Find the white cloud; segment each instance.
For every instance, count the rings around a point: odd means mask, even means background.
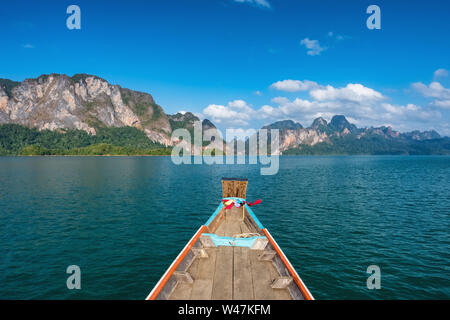
[[[408,104],[407,106],[395,106],[391,104],[385,103],[381,105],[385,110],[393,114],[401,115],[406,111],[417,111],[419,108],[416,106],[412,104]]]
[[[295,80],[287,79],[289,80],[277,81],[269,87],[281,91],[291,92],[308,91],[310,95],[314,100],[321,101],[333,101],[338,100],[356,102],[370,102],[382,100],[384,97],[381,93],[360,84],[349,84],[345,87],[340,88],[336,88],[330,85],[324,86],[320,85],[316,82],[308,80]],[[271,100],[273,101],[276,99],[287,99],[283,97],[277,97]]]
[[[236,125],[240,125],[247,126],[251,116],[256,111],[249,106],[244,100],[234,100],[225,105],[210,104],[202,111],[206,116],[211,118],[213,122],[215,122],[223,124],[227,124],[232,126]]]
[[[264,119],[268,118],[272,118],[273,119],[276,115],[276,109],[269,105],[263,105],[260,109],[260,114],[259,112],[260,117]]]
[[[307,54],[313,56],[320,55],[321,52],[327,49],[328,48],[320,46],[320,44],[318,40],[312,40],[308,38],[306,38],[302,40],[301,39],[300,44],[305,46],[308,50],[307,49]]]
[[[428,86],[420,82],[412,83],[412,87],[426,97],[431,97],[439,99],[450,99],[450,89],[447,89],[442,86],[439,82],[433,82]]]
[[[435,100],[431,103],[435,106],[442,108],[450,108],[450,90],[444,87],[438,82],[433,82],[428,86],[420,82],[411,84],[414,89],[423,95],[424,97],[435,98]]]
[[[234,0],[234,2],[243,3],[247,3],[261,7],[267,8],[271,8],[271,7],[270,3],[266,0]]]
[[[428,107],[422,107],[414,104],[398,105],[383,103],[377,110],[377,117],[371,121],[376,124],[381,124],[392,127],[396,130],[402,131],[425,130],[435,129],[444,134],[439,122],[443,115],[439,111],[433,110]]]
[[[32,44],[26,43],[28,44],[23,44],[22,47],[26,49],[33,49],[36,47]]]
[[[268,119],[272,122],[277,120],[290,119],[300,122],[303,126],[309,126],[315,118],[320,117],[330,120],[333,115],[340,114],[345,115],[350,122],[362,126],[371,126],[390,125],[397,129],[407,130],[420,129],[428,129],[436,125],[435,120],[441,118],[441,113],[437,111],[411,104],[404,105],[396,105],[374,101],[371,103],[338,101],[327,101],[307,100],[296,98],[292,100],[281,97],[277,97],[271,101],[279,105],[276,107],[265,105],[258,110],[258,115],[263,119]]]
[[[382,103],[381,107],[388,112],[386,113],[380,113],[381,117],[385,119],[390,119],[394,118],[401,122],[405,119],[420,121],[425,120],[431,120],[442,117],[441,116],[440,112],[433,110],[427,110],[422,107],[413,104],[401,105],[394,105],[386,103]]]
[[[434,105],[440,108],[449,109],[450,109],[450,100],[436,100],[435,102],[434,100]]]
[[[434,73],[434,78],[435,80],[439,78],[443,78],[448,76],[449,74],[447,70],[442,68],[437,70]]]
[[[295,100],[290,101],[286,101],[282,104],[279,107],[282,112],[286,115],[290,115],[294,113],[301,112],[309,112],[314,111],[319,108],[320,108],[319,103],[313,101],[313,102],[306,100],[298,98],[293,99]],[[281,101],[280,99],[277,101]]]
[[[342,114],[346,116],[349,121],[359,126],[370,126],[391,125],[396,129],[407,130],[436,128],[436,119],[442,118],[441,113],[429,107],[423,107],[413,104],[400,105],[390,104],[384,102],[387,98],[381,93],[373,89],[360,84],[355,84],[349,83],[345,87],[337,88],[330,85],[326,86],[317,85],[315,89],[310,89],[309,92],[312,100],[296,98],[292,100],[279,96],[272,99],[271,102],[278,106],[265,105],[258,110],[258,115],[271,121],[291,119],[299,122],[308,127],[315,118],[320,117],[330,120],[333,115]]]
[[[239,116],[238,112],[232,110],[228,107],[222,105],[210,104],[203,111],[205,115],[212,117],[213,120],[220,123],[223,119],[230,119],[231,117],[235,117]]]
[[[342,87],[324,86],[310,80],[284,80],[273,83],[270,88],[291,92],[308,91],[310,98],[301,98],[297,97],[292,99],[282,96],[277,96],[271,99],[270,104],[265,104],[258,108],[254,108],[245,101],[240,99],[231,101],[224,105],[211,104],[202,111],[204,115],[220,125],[235,128],[240,126],[258,128],[262,122],[268,124],[276,121],[289,119],[299,122],[306,127],[310,125],[315,118],[322,117],[329,121],[335,114],[344,114],[349,121],[361,127],[372,126],[391,125],[394,129],[402,131],[434,129],[447,135],[449,130],[444,128],[442,119],[446,119],[446,110],[441,112],[434,107],[450,108],[450,97],[450,90],[437,83],[433,83],[428,86],[418,82],[412,86],[426,96],[436,98],[435,104],[424,106],[413,104],[398,105],[385,102],[388,98],[381,93],[373,89],[357,83],[350,83]]]
[[[297,98],[290,100],[284,97],[277,97],[272,99],[272,102],[278,106],[274,107],[269,105],[262,106],[257,112],[258,117],[261,119],[269,119],[272,121],[290,119],[297,121],[308,126],[312,121],[314,119],[321,116],[331,118],[332,115],[339,113],[339,107],[340,105],[334,102],[325,102],[313,101]]]
[[[285,104],[289,102],[289,99],[285,97],[276,97],[271,99],[271,102],[273,102],[280,105]]]
[[[228,105],[231,108],[240,109],[238,110],[244,111],[248,111],[248,112],[252,110],[247,104],[244,100],[236,100],[229,102]]]
[[[336,40],[339,41],[350,38],[351,37],[347,36],[336,34],[333,32],[331,31],[327,33],[327,35],[328,37]]]
[[[361,103],[366,102],[370,102],[382,100],[384,98],[382,94],[370,88],[364,86],[360,84],[349,84],[343,88],[335,88],[329,85],[325,88],[321,89],[315,89],[310,92],[311,97],[318,101],[335,100],[348,101]]]
[[[278,81],[272,84],[270,87],[271,88],[282,91],[292,92],[303,91],[308,91],[312,89],[318,88],[320,87],[317,83],[313,81],[305,80],[304,81],[287,79],[288,80]]]
[[[253,93],[259,96],[262,96],[262,92],[258,90],[257,90]]]

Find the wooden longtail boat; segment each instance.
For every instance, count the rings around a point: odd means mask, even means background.
[[[223,192],[223,200],[205,224],[200,227],[159,281],[147,297],[148,300],[282,300],[314,300],[312,295],[267,229],[262,225],[250,207],[252,203],[246,203],[247,179],[224,179],[222,180]]]

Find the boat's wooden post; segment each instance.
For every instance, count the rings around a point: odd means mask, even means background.
[[[234,197],[245,199],[246,197],[246,192],[248,181],[247,179],[231,178],[222,178],[223,194],[223,198]]]

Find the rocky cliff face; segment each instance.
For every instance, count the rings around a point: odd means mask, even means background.
[[[156,104],[151,95],[122,88],[117,85],[111,85],[106,81],[96,76],[81,74],[70,77],[64,75],[53,74],[40,76],[36,79],[27,79],[20,83],[2,79],[0,83],[0,124],[15,123],[34,128],[55,130],[60,129],[79,129],[95,134],[98,126],[114,127],[131,126],[144,131],[150,140],[166,145],[170,145],[170,135],[172,131],[168,118],[160,106]]]
[[[321,117],[319,117],[314,120],[311,126],[311,128],[319,132],[326,132],[328,127],[327,121]]]
[[[263,127],[263,129],[276,129],[280,130],[279,132],[280,146],[280,151],[284,151],[291,148],[296,148],[302,144],[306,144],[311,146],[321,142],[324,142],[328,140],[328,136],[326,130],[322,130],[324,122],[326,128],[326,122],[323,118],[319,118],[314,121],[312,126],[308,128],[304,128],[302,125],[291,120],[280,121]]]

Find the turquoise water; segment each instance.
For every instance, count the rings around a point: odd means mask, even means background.
[[[0,158],[0,298],[5,299],[144,299],[156,282],[200,225],[204,223],[219,203],[221,194],[220,177],[249,177],[248,200],[260,198],[264,201],[253,210],[273,235],[313,294],[318,299],[450,299],[450,157],[382,156],[362,156],[357,157],[281,157],[279,174],[272,176],[261,176],[259,165],[194,165],[174,166],[169,157],[48,157]],[[72,263],[81,267],[81,290],[67,290],[65,269]],[[381,290],[367,290],[367,267],[374,264],[381,268]]]

